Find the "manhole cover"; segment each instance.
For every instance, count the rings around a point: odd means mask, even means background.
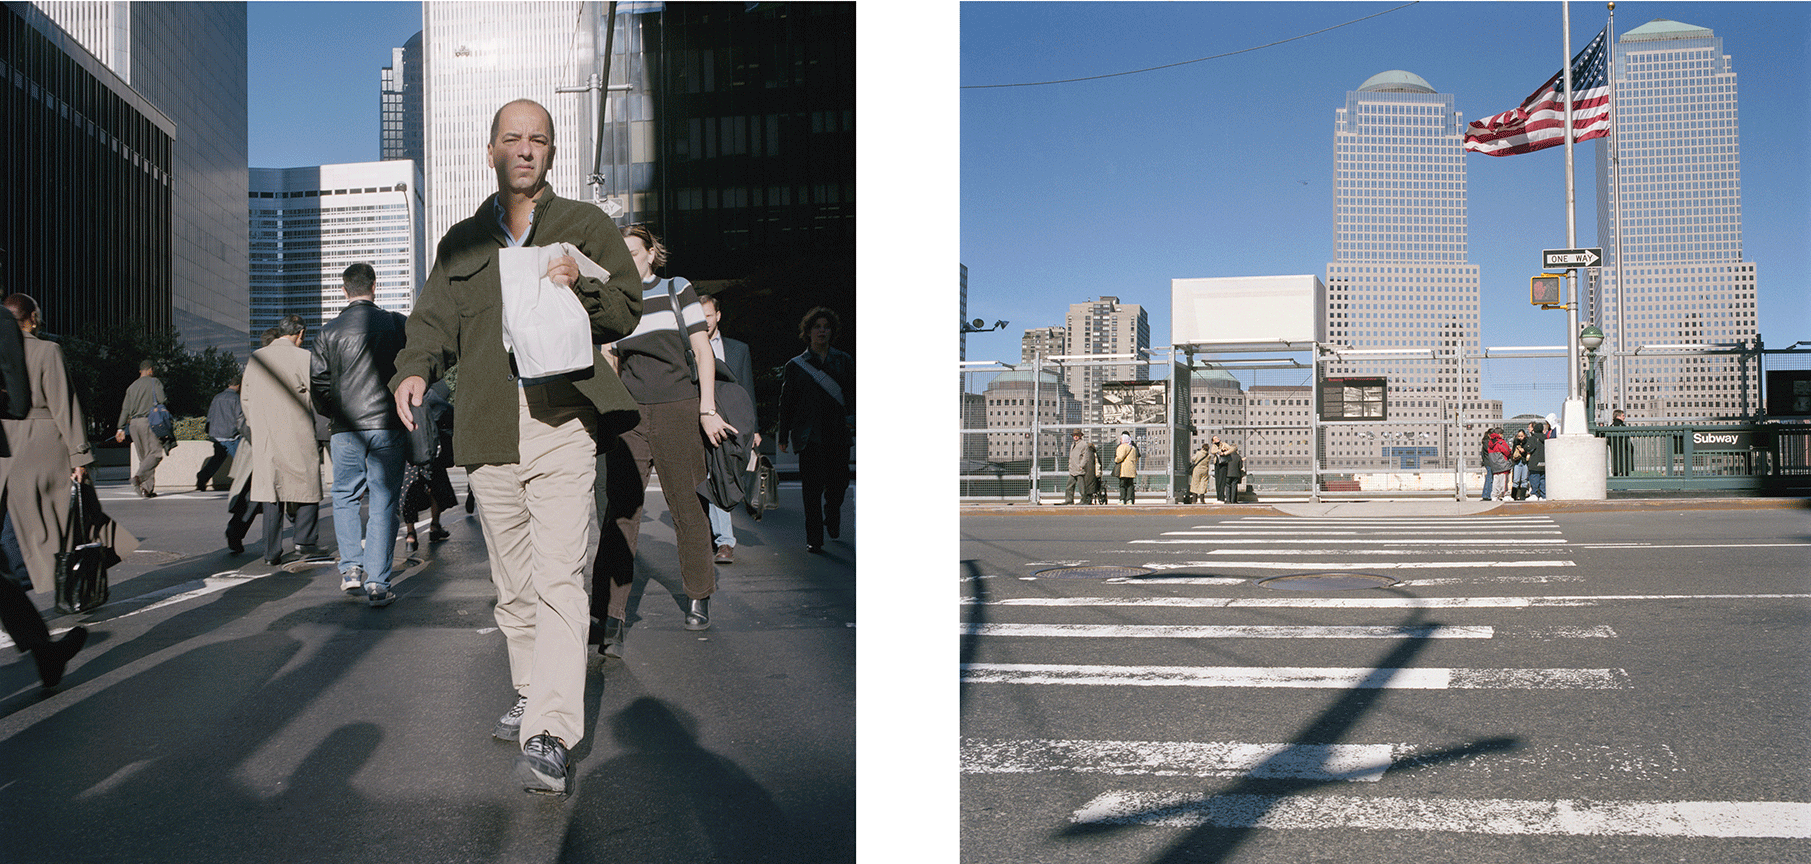
[[[1067,566],[1036,571],[1033,576],[1037,578],[1086,579],[1135,578],[1149,575],[1153,572],[1150,568],[1115,566]]]
[[[1289,575],[1265,579],[1258,582],[1258,586],[1280,590],[1323,591],[1392,587],[1400,583],[1394,578],[1371,574],[1336,572]]]

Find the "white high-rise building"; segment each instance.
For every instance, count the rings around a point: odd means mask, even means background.
[[[597,4],[586,2],[489,3],[485,2],[424,2],[422,48],[424,60],[429,248],[455,223],[474,214],[480,203],[497,190],[496,176],[485,155],[491,120],[499,107],[518,98],[533,99],[547,108],[554,121],[556,154],[548,177],[554,192],[566,198],[589,200],[586,180],[594,160],[595,92],[560,93],[557,88],[583,87],[597,66],[599,47],[595,44]]]
[[[1738,344],[1757,338],[1757,266],[1743,256],[1739,122],[1736,71],[1719,38],[1706,28],[1657,19],[1623,34],[1612,53],[1617,140],[1599,139],[1597,149],[1598,239],[1607,259],[1586,295],[1585,319],[1597,322],[1606,333],[1607,364],[1600,388],[1599,421],[1604,423],[1612,406],[1626,409],[1632,418],[1695,418],[1741,416],[1758,412],[1753,379],[1743,382],[1740,361],[1728,355],[1619,357],[1613,353],[1656,344]],[[1618,224],[1615,207],[1615,173],[1620,172],[1621,220]]]
[[[1389,439],[1349,427],[1331,427],[1326,434],[1325,465],[1378,462],[1399,467],[1418,465],[1440,454],[1444,421],[1461,408],[1469,418],[1501,417],[1501,402],[1481,400],[1478,362],[1463,356],[1479,349],[1479,268],[1468,262],[1463,132],[1467,123],[1454,108],[1452,95],[1439,93],[1417,74],[1395,69],[1377,74],[1346,95],[1346,105],[1335,112],[1334,258],[1327,266],[1325,331],[1330,342],[1361,350],[1433,351],[1434,357],[1333,362],[1324,367],[1328,376],[1381,376],[1387,378],[1391,431],[1414,437]]]
[[[248,196],[251,231],[251,323],[254,348],[257,334],[289,314],[301,315],[312,332],[339,313],[347,303],[342,288],[342,274],[347,266],[359,262],[372,264],[377,274],[375,303],[386,310],[408,313],[424,276],[423,203],[419,170],[411,160],[384,161],[283,169],[251,168]]]

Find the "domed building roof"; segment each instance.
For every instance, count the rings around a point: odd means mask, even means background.
[[[1422,78],[1414,73],[1401,70],[1390,70],[1373,75],[1359,88],[1358,92],[1400,92],[1433,94],[1438,92]]]
[[[1029,389],[1034,379],[1034,374],[1038,375],[1041,385],[1061,384],[1061,377],[1055,371],[1045,370],[1040,373],[1035,373],[1030,370],[1015,370],[1004,371],[989,382],[988,389],[1007,386],[1017,386]]]

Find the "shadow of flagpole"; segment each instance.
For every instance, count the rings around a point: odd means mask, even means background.
[[[1298,772],[1300,755],[1293,747],[1285,748],[1245,774],[1228,789],[1189,801],[1072,824],[1057,833],[1058,839],[1105,835],[1127,828],[1181,817],[1205,821],[1151,860],[1153,864],[1227,861],[1265,817],[1286,799],[1326,786],[1350,781],[1347,775],[1288,776]],[[1438,624],[1422,621],[1424,611],[1416,609],[1400,627],[1403,632],[1416,633],[1382,657],[1367,676],[1321,712],[1291,738],[1291,744],[1324,746],[1338,743],[1364,715],[1376,708],[1390,680],[1427,647]],[[1413,765],[1390,770],[1410,771],[1476,755],[1514,750],[1521,745],[1517,738],[1499,736],[1416,756]]]

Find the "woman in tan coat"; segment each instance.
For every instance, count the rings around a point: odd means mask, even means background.
[[[28,295],[12,294],[3,302],[22,331],[25,368],[33,400],[26,418],[0,420],[8,455],[0,456],[0,488],[34,591],[49,592],[55,589],[55,556],[75,526],[70,525],[71,481],[84,482],[93,458],[87,438],[84,416],[76,394],[70,386],[59,345],[36,337],[39,322],[38,305]],[[79,626],[54,643],[35,608],[18,606],[22,591],[6,607],[6,628],[21,648],[33,652],[43,684],[48,688],[60,682],[66,662],[84,645],[87,631]],[[115,551],[123,556],[136,549],[136,540],[121,530]]]
[[[1115,475],[1120,479],[1120,498],[1122,505],[1135,503],[1134,483],[1138,472],[1138,451],[1128,433],[1122,433],[1115,455]]]
[[[1218,439],[1203,443],[1193,458],[1189,486],[1192,502],[1199,503],[1204,501],[1206,496],[1215,492],[1214,468],[1216,452],[1214,446]]]

